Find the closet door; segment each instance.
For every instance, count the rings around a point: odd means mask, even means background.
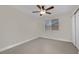
[[[72,18],[72,41],[75,46],[76,46],[76,23],[75,25],[76,21],[75,15],[73,15]]]
[[[79,50],[79,10],[76,14],[76,46]]]

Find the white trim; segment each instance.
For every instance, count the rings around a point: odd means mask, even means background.
[[[68,42],[72,42],[73,41],[65,40],[64,40],[60,38],[53,38],[55,37],[51,38],[44,36],[40,36],[43,38],[51,39],[56,40]]]
[[[0,52],[4,51],[9,49],[20,45],[30,41],[33,40],[34,40],[39,37],[34,37],[32,38],[31,38],[27,40],[19,42],[15,44],[13,44],[4,48],[0,49]]]
[[[18,43],[8,46],[4,48],[0,49],[0,52],[4,51],[9,49],[20,45],[28,42],[32,40],[34,40],[40,37],[32,37],[34,38],[30,38],[29,40],[22,41]],[[66,41],[58,38],[57,40],[57,38],[53,38],[43,37],[41,35],[41,38],[46,38],[50,39],[63,41],[67,42],[71,42],[70,41]]]

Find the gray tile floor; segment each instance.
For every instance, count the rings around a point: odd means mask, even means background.
[[[2,52],[0,52],[2,54],[77,54],[78,52],[77,48],[70,42],[59,41],[57,40],[49,39],[43,38],[39,38],[34,40],[33,40],[18,46],[7,50]]]

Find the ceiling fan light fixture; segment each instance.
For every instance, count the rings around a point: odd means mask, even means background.
[[[45,10],[41,10],[40,13],[41,14],[45,14],[47,12]]]
[[[43,5],[37,5],[37,7],[41,10],[32,12],[35,13],[40,13],[40,16],[47,14],[52,15],[50,14],[52,13],[47,11],[50,10],[54,8],[54,6],[50,6],[49,8],[45,8],[45,6]]]

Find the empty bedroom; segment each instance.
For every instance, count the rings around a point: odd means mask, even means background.
[[[79,5],[0,5],[0,54],[78,54],[79,52]]]

